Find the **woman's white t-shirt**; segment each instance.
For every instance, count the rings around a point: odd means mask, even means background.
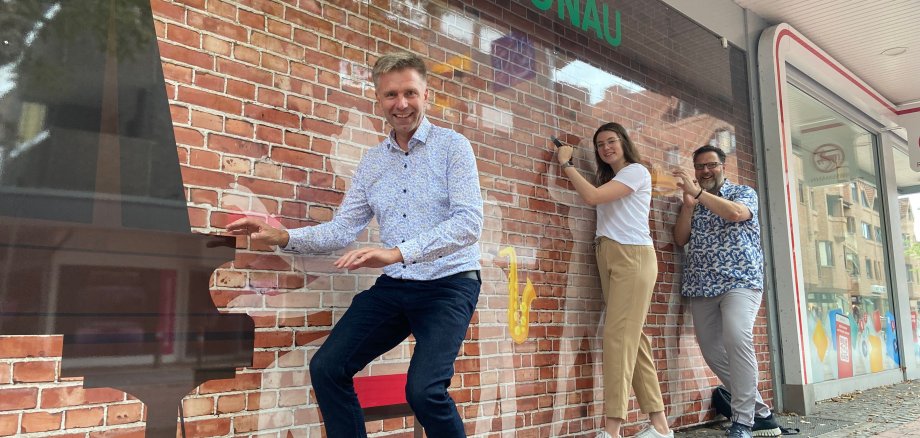
[[[626,166],[617,173],[613,180],[621,183],[634,190],[629,195],[614,201],[601,204],[596,207],[597,217],[597,236],[607,237],[621,244],[630,245],[649,245],[653,243],[650,233],[649,222],[651,195],[651,175],[644,165],[633,163]]]

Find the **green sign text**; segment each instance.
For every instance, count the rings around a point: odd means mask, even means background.
[[[604,40],[613,47],[619,46],[622,38],[621,31],[620,14],[619,10],[614,10],[614,36],[611,35],[611,29],[609,17],[609,8],[607,4],[602,2],[600,15],[597,4],[597,0],[585,0],[584,8],[581,7],[581,0],[557,0],[558,18],[565,19],[568,15],[569,23],[583,31],[593,30],[597,38]],[[533,5],[545,12],[553,7],[554,0],[532,0]]]

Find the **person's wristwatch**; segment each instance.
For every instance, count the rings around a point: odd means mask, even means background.
[[[573,167],[575,166],[573,160],[570,159],[570,160],[566,162],[561,164],[561,168],[564,169],[569,167]]]

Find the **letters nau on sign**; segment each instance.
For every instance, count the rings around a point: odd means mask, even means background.
[[[581,0],[532,0],[533,5],[543,11],[551,10],[555,2],[557,6],[557,12],[560,19],[568,18],[571,25],[584,31],[593,30],[597,38],[605,41],[613,47],[619,46],[622,38],[620,16],[619,10],[613,10],[613,23],[610,22],[610,8],[608,4],[602,2],[599,10],[597,0],[585,0],[583,7]],[[611,34],[611,24],[614,28]]]

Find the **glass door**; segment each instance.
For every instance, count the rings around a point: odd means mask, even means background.
[[[800,240],[798,251],[806,293],[806,345],[809,350],[807,367],[814,383],[898,368],[901,363],[891,296],[886,247],[888,232],[882,219],[882,203],[877,161],[876,136],[795,87],[789,87],[792,136],[792,173],[790,182],[796,201],[798,235]]]

